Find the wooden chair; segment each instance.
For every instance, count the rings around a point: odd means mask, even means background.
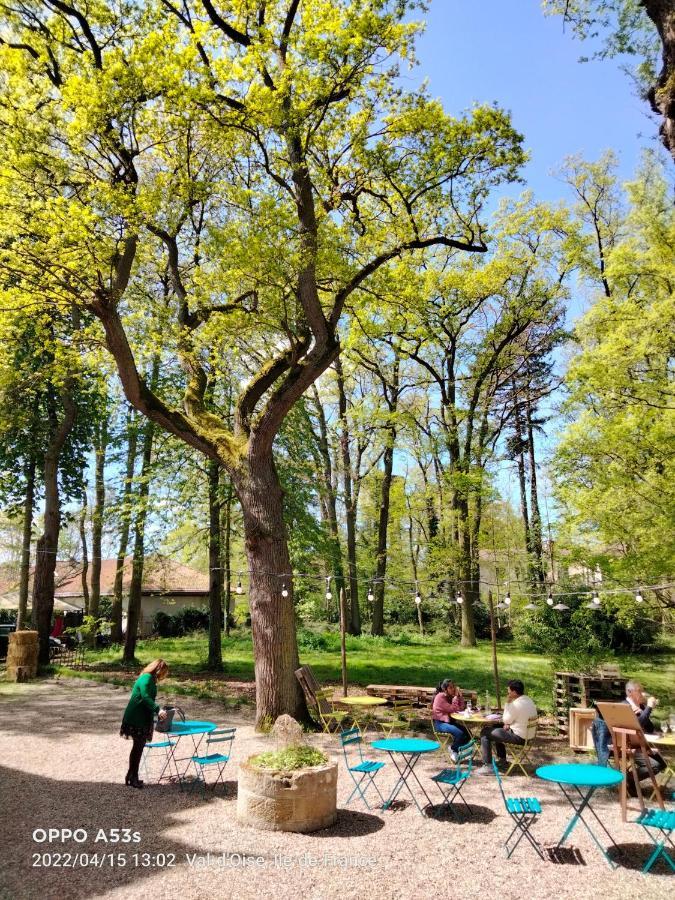
[[[624,775],[620,788],[620,797],[622,821],[627,822],[627,780],[629,772],[633,778],[639,803],[642,811],[646,809],[635,758],[640,755],[645,761],[653,788],[653,796],[659,804],[661,809],[665,809],[662,795],[653,770],[649,763],[649,750],[643,730],[634,712],[628,704],[597,702],[597,709],[611,732],[614,757],[616,767]]]
[[[512,757],[511,763],[505,773],[507,777],[514,768],[519,768],[527,778],[530,774],[524,769],[524,762],[531,762],[529,755],[536,739],[538,724],[538,718],[535,716],[529,719],[528,722],[525,743],[522,745],[508,744]]]

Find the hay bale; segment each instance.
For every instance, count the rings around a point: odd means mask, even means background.
[[[38,645],[38,632],[33,630],[21,630],[10,633],[10,643],[17,644],[25,644]]]

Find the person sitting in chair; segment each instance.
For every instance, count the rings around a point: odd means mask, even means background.
[[[626,684],[626,698],[624,702],[628,704],[635,714],[641,727],[645,734],[652,734],[657,730],[651,720],[651,713],[658,704],[658,699],[652,696],[647,696],[640,682],[636,680],[629,680]],[[650,778],[650,768],[655,776],[666,768],[666,762],[656,749],[649,748],[649,755],[646,760],[643,753],[635,752],[634,763],[640,781]],[[627,785],[628,793],[632,796],[636,796],[636,789],[632,779],[628,779]]]
[[[452,680],[445,679],[437,686],[432,707],[432,716],[435,730],[441,733],[450,733],[453,738],[450,750],[451,758],[456,762],[456,752],[462,744],[466,743],[470,740],[470,736],[464,727],[455,722],[451,722],[451,717],[464,709],[466,705],[460,690]]]
[[[481,732],[481,742],[482,766],[475,771],[479,775],[493,775],[491,743],[495,743],[498,761],[497,766],[506,764],[506,742],[522,746],[526,742],[529,720],[537,716],[537,709],[532,699],[525,695],[523,682],[519,680],[508,681],[507,699],[503,714],[503,726],[486,725]]]

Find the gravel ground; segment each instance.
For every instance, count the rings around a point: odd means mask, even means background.
[[[273,894],[281,900],[330,900],[336,898],[427,900],[434,896],[521,898],[672,898],[675,880],[660,862],[656,874],[641,875],[639,871],[651,848],[639,827],[621,823],[617,795],[604,791],[595,795],[594,807],[624,852],[619,867],[612,872],[581,825],[572,834],[570,850],[558,861],[540,861],[529,846],[521,845],[512,860],[505,860],[502,844],[510,828],[495,781],[489,777],[472,777],[464,792],[471,811],[454,819],[424,817],[409,803],[396,810],[370,812],[356,805],[340,809],[337,826],[309,836],[259,832],[236,823],[236,762],[273,744],[271,739],[255,735],[249,712],[227,715],[227,723],[239,726],[224,791],[205,801],[169,785],[151,785],[139,792],[123,785],[129,744],[116,734],[126,700],[126,690],[75,680],[64,679],[23,685],[0,685],[0,899],[14,900],[69,900],[73,898],[173,898],[184,900],[233,897],[242,900]],[[535,831],[543,844],[555,844],[570,816],[570,808],[555,786],[522,777],[509,777],[507,784],[510,795],[538,795],[545,811]],[[87,840],[35,844],[32,833],[39,828],[85,829]],[[222,711],[215,704],[184,698],[188,717],[223,721]],[[116,827],[140,832],[140,843],[112,844],[94,838]],[[56,853],[88,853],[89,867],[55,867]],[[422,758],[416,770],[434,800],[428,776],[441,767],[441,760]],[[352,787],[341,760],[337,803],[343,805]],[[338,756],[333,737],[312,735],[311,742]],[[378,779],[387,792],[396,780],[393,766],[389,762]],[[52,866],[35,866],[33,854],[52,854]],[[113,866],[105,854],[115,853]]]

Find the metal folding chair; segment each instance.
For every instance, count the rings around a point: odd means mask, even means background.
[[[645,831],[655,845],[654,850],[642,869],[643,873],[648,873],[661,855],[665,861],[675,872],[675,862],[666,848],[666,844],[675,851],[675,847],[671,835],[675,827],[675,812],[656,809],[649,809],[642,812],[636,821]]]
[[[448,743],[454,736],[449,732],[437,731],[437,723],[432,717],[432,729],[434,738],[440,745],[440,752],[449,756],[448,749]]]
[[[508,776],[514,768],[519,768],[527,778],[529,775],[524,766],[525,762],[531,762],[529,755],[532,749],[537,734],[538,720],[536,716],[528,719],[527,731],[524,745],[509,744],[508,746],[512,756],[511,762],[508,768],[504,774]]]
[[[231,750],[236,731],[236,727],[219,727],[208,734],[206,742],[206,753],[202,755],[195,755],[191,758],[197,772],[197,780],[201,783],[203,796],[205,796],[206,784],[205,769],[210,766],[218,766],[216,780],[210,786],[213,791],[220,780],[224,785],[223,773],[231,755]],[[219,752],[208,752],[215,744],[227,744],[219,749]],[[228,752],[220,752],[225,749]]]
[[[143,752],[141,764],[143,768],[145,779],[149,784],[150,780],[150,771],[148,763],[150,755],[164,755],[162,767],[159,775],[156,780],[158,784],[163,780],[170,780],[175,777],[171,772],[172,750],[178,741],[173,741],[168,738],[167,739],[146,743]],[[164,754],[155,754],[154,751],[164,751]],[[168,774],[164,774],[168,771]]]
[[[390,737],[395,732],[399,733],[409,731],[411,727],[411,723],[414,712],[412,702],[408,700],[394,700],[387,716],[382,718],[378,719],[378,723],[386,737]]]
[[[385,763],[363,759],[362,738],[358,728],[353,728],[340,734],[340,744],[343,750],[347,769],[355,785],[354,789],[344,805],[349,805],[354,796],[358,795],[364,802],[367,809],[371,809],[366,797],[366,793],[369,787],[374,787],[383,805],[385,801],[374,780],[378,772],[384,767]],[[357,749],[359,762],[355,765],[350,765],[347,747],[353,747]]]
[[[349,713],[340,710],[336,710],[332,701],[333,689],[329,689],[317,690],[315,693],[317,714],[325,733],[332,733],[339,729],[347,718],[349,717]]]
[[[515,824],[504,844],[507,859],[511,856],[524,836],[527,839],[540,858],[544,860],[544,854],[540,845],[531,832],[531,827],[542,812],[541,804],[537,798],[507,798],[504,791],[501,777],[495,761],[493,758],[492,765],[507,812]],[[518,831],[518,836],[513,846],[509,849],[509,843]]]
[[[458,797],[468,809],[468,805],[461,792],[472,771],[475,742],[473,740],[457,749],[457,761],[454,766],[444,769],[432,778],[439,788],[443,797],[440,809],[447,808],[454,815],[453,803]]]

